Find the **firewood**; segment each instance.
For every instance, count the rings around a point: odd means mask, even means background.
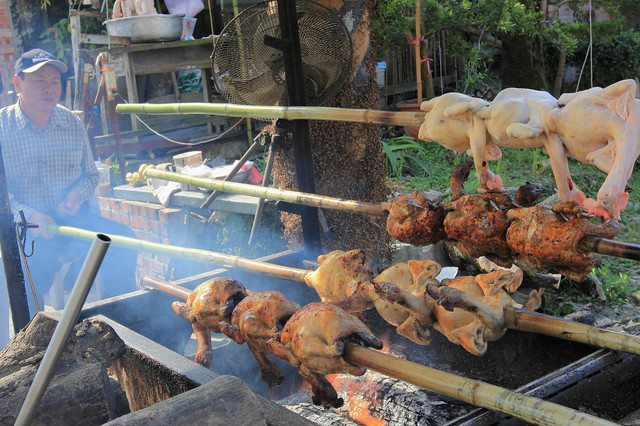
[[[62,374],[56,374],[51,381],[34,416],[34,423],[51,424],[69,424],[100,425],[116,417],[114,396],[107,373],[103,365],[99,363],[90,364],[76,364]],[[3,377],[0,381],[0,418],[7,419],[12,419],[11,424],[16,419],[37,369],[37,366],[26,366],[13,374]]]
[[[199,387],[148,407],[110,421],[105,425],[114,426],[118,425],[125,426],[129,425],[133,426],[156,425],[160,419],[163,424],[177,424],[238,425],[266,425],[265,414],[260,402],[254,393],[239,378],[224,375],[217,378]]]

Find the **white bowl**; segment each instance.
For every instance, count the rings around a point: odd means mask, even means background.
[[[184,14],[157,14],[155,15],[144,15],[118,18],[105,21],[103,23],[106,27],[110,36],[129,37],[132,43],[169,41],[178,40],[182,34],[183,20]]]

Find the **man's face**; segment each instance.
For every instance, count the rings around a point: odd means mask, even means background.
[[[45,65],[36,71],[31,73],[24,73],[22,78],[15,76],[14,81],[15,87],[20,96],[20,103],[21,107],[31,110],[47,113],[53,109],[60,99],[62,92],[61,74],[53,65]]]

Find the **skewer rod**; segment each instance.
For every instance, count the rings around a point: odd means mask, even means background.
[[[108,234],[112,245],[137,250],[145,251],[189,259],[207,262],[231,268],[236,267],[263,275],[300,282],[304,282],[304,279],[309,271],[301,269],[273,264],[256,260],[249,259],[238,256],[208,251],[201,249],[189,248],[147,241],[114,234]],[[46,226],[49,233],[91,241],[95,238],[96,233],[84,229],[66,226],[50,225]]]
[[[518,393],[507,389],[475,380],[466,378],[424,366],[367,348],[348,343],[344,355],[345,360],[353,364],[359,365],[386,375],[459,400],[473,405],[508,414],[530,423],[541,425],[615,425],[615,424],[593,416],[550,402]]]
[[[637,354],[640,354],[640,337],[601,329],[520,309],[504,311],[506,325],[510,328],[537,333],[588,344],[595,346]],[[116,246],[213,263],[227,267],[235,267],[262,275],[299,282],[306,283],[305,278],[313,271],[278,265],[251,259],[204,250],[151,242],[113,234],[108,234],[112,244]],[[87,240],[92,240],[97,236],[95,232],[73,227],[53,225],[48,225],[47,230],[52,234],[62,235]],[[173,294],[182,298],[183,294]]]
[[[125,103],[116,105],[116,112],[120,113],[151,114],[202,114],[263,119],[314,120],[353,122],[405,126],[419,126],[423,123],[426,113],[422,112],[395,112],[366,109],[359,109],[320,107],[308,107],[294,106],[290,107],[241,105],[218,103],[180,103],[158,104],[143,104]]]
[[[337,210],[354,212],[367,215],[384,217],[386,215],[383,203],[370,203],[336,198],[300,192],[227,181],[205,178],[199,178],[173,172],[165,171],[152,168],[148,168],[142,173],[146,176],[192,185],[203,188],[278,201],[284,201],[300,205]]]
[[[625,258],[640,261],[640,246],[636,244],[628,243],[604,238],[600,238],[592,236],[585,236],[580,241],[579,248],[585,251],[589,251],[607,255]]]
[[[633,335],[607,330],[530,311],[515,308],[504,310],[504,316],[507,327],[521,331],[538,333],[558,338],[586,344],[598,347],[640,355],[640,337]]]
[[[146,276],[141,279],[143,286],[153,288],[164,292],[184,300],[187,300],[191,292],[189,289],[176,285],[170,283],[162,280],[156,279],[152,277]]]

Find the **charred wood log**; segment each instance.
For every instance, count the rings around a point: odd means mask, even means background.
[[[109,326],[97,320],[86,320],[78,325],[70,338],[52,379],[35,414],[35,418],[47,424],[102,424],[117,416],[116,399],[121,393],[116,381],[110,381],[106,369],[124,350],[124,344]],[[41,311],[32,320],[0,353],[0,419],[16,419],[52,335],[58,322],[58,315]]]

